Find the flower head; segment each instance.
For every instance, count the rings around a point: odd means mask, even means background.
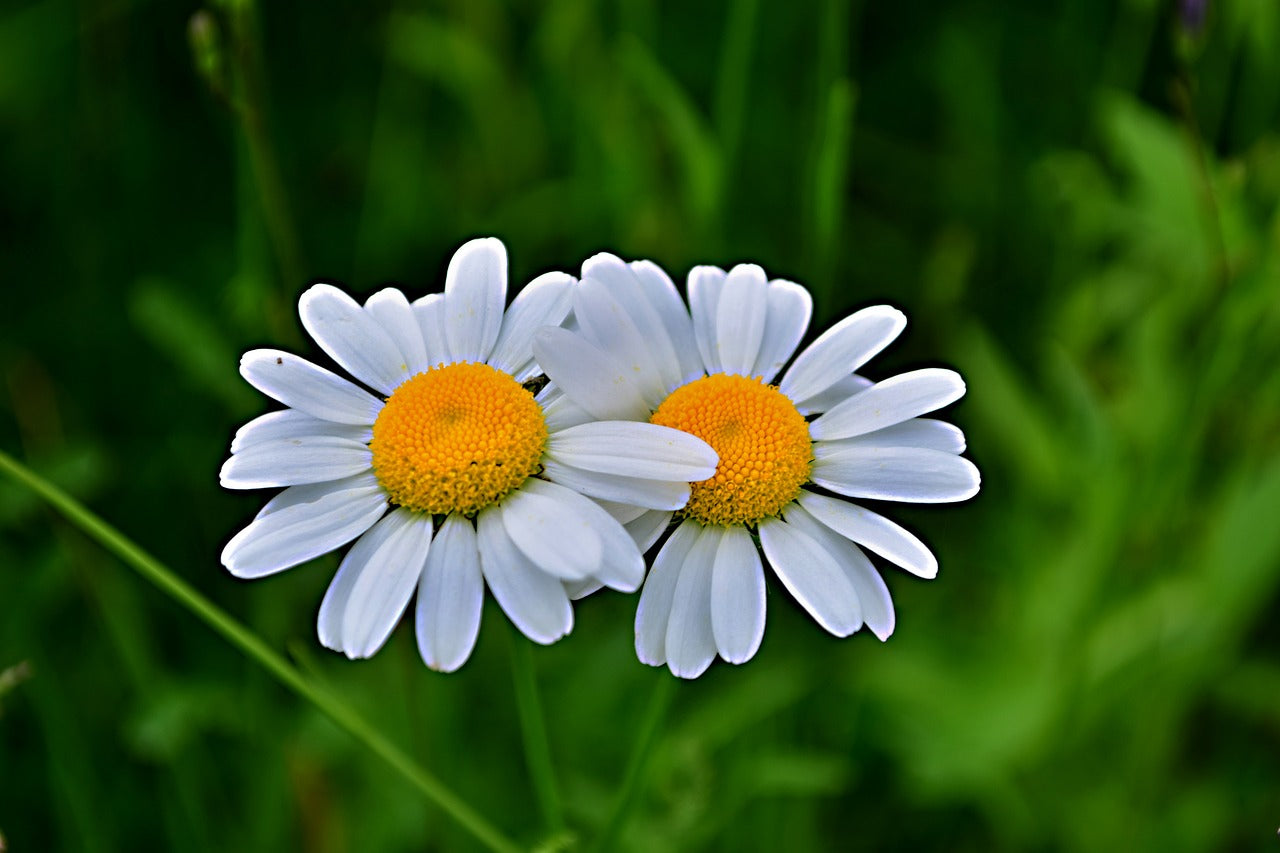
[[[624,523],[637,513],[623,504],[604,506],[583,495],[599,491],[615,499],[635,497],[642,508],[678,508],[689,498],[688,482],[712,474],[717,457],[706,444],[684,432],[651,424],[582,422],[555,411],[553,387],[535,394],[528,383],[541,375],[530,350],[535,329],[565,321],[578,282],[563,273],[547,273],[527,285],[505,311],[508,265],[500,240],[474,240],[460,248],[449,265],[444,292],[410,302],[398,289],[382,289],[361,306],[333,285],[315,284],[299,300],[302,324],[327,355],[370,391],[298,356],[275,350],[253,350],[243,357],[240,371],[254,387],[288,407],[256,418],[237,432],[220,478],[227,488],[285,487],[225,547],[221,561],[235,575],[249,579],[279,572],[357,540],[343,559],[321,605],[318,629],[321,642],[354,658],[370,656],[381,647],[417,591],[416,628],[421,657],[431,667],[449,672],[465,663],[477,638],[485,584],[520,631],[539,643],[554,642],[572,628],[571,597],[604,584],[628,592],[638,587],[644,572],[642,555]]]
[[[532,350],[568,406],[598,418],[628,419],[673,427],[705,440],[720,456],[714,476],[691,484],[691,498],[656,556],[642,593],[636,619],[636,649],[641,660],[687,678],[701,674],[716,656],[737,664],[755,656],[765,625],[765,579],[760,549],[783,585],[826,631],[844,637],[865,625],[883,640],[892,632],[895,620],[890,594],[863,548],[921,577],[934,577],[937,561],[918,537],[848,498],[915,502],[958,502],[978,492],[979,471],[959,454],[965,449],[963,433],[948,423],[920,417],[958,399],[966,389],[958,373],[929,367],[873,383],[855,372],[897,337],[907,325],[903,313],[886,305],[867,308],[839,322],[791,361],[811,317],[811,298],[799,284],[768,278],[759,266],[695,267],[688,277],[688,309],[665,272],[647,261],[628,263],[600,254],[583,265],[583,280],[572,296],[577,330],[545,328],[536,334]],[[660,538],[674,516],[671,511],[651,510],[629,523],[646,550]]]

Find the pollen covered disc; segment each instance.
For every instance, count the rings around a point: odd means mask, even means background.
[[[764,384],[760,379],[728,374],[713,374],[686,384],[667,397],[650,419],[652,423],[679,429],[705,440],[720,456],[714,477],[691,485],[691,497],[683,513],[707,525],[753,524],[776,514],[799,494],[802,485],[809,480],[813,456],[807,423],[791,401],[774,386]]]
[[[459,513],[470,516],[510,493],[537,471],[547,440],[547,428],[542,411],[531,393],[507,374],[482,363],[457,363],[432,368],[409,379],[393,391],[375,422],[371,444],[374,473],[394,503],[414,511],[431,514]]]

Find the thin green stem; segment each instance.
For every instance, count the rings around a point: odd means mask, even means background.
[[[520,849],[427,770],[416,763],[380,733],[360,714],[340,699],[310,682],[284,658],[268,646],[254,633],[231,617],[121,533],[67,494],[0,450],[0,469],[36,493],[87,535],[121,560],[265,669],[279,682],[313,705],[389,765],[423,794],[491,850],[501,853],[513,853]]]
[[[511,654],[514,689],[526,760],[541,814],[549,833],[563,832],[565,826],[540,696],[537,685],[532,651],[529,643],[513,633],[511,640]]]
[[[653,691],[645,715],[637,732],[621,787],[612,812],[604,828],[591,847],[592,852],[615,850],[617,840],[637,801],[639,792],[646,778],[652,751],[676,690],[676,679],[663,671]]]

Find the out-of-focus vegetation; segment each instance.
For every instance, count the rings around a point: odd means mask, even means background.
[[[874,374],[943,361],[964,373],[971,392],[952,412],[985,476],[982,495],[964,506],[892,509],[934,547],[943,568],[931,584],[886,569],[900,619],[891,640],[828,638],[775,587],[764,645],[755,660],[679,686],[619,846],[629,850],[1263,850],[1280,826],[1280,142],[1280,7],[1271,0],[1212,0],[1202,28],[1188,32],[1178,4],[1153,0],[672,3],[492,0],[309,7],[175,4],[120,0],[17,2],[0,7],[0,260],[7,285],[0,320],[0,445],[80,497],[349,701],[521,843],[547,841],[520,749],[509,660],[517,636],[490,601],[476,654],[460,673],[443,677],[422,666],[406,625],[373,661],[351,663],[317,646],[313,621],[335,557],[251,585],[234,581],[217,564],[221,545],[263,498],[220,491],[215,476],[234,427],[266,407],[235,373],[240,351],[268,344],[315,354],[293,318],[296,296],[310,279],[338,280],[361,295],[394,281],[414,295],[441,287],[448,254],[468,236],[496,233],[508,243],[516,282],[605,249],[656,260],[679,277],[692,263],[752,260],[815,291],[818,329],[852,307],[889,300],[913,320]],[[472,850],[476,843],[321,717],[11,483],[0,483],[0,830],[12,850]],[[570,830],[561,847],[590,840],[610,812],[647,699],[668,675],[636,663],[631,645],[635,597],[601,594],[582,603],[568,639],[533,651]]]

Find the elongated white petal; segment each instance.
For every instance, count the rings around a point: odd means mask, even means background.
[[[655,308],[676,354],[679,371],[674,388],[693,380],[704,373],[704,368],[693,332],[692,320],[689,311],[670,277],[658,265],[646,260],[630,262],[629,267],[636,276],[647,301]]]
[[[732,268],[726,277],[715,317],[714,332],[714,346],[722,372],[735,375],[751,375],[760,351],[766,321],[768,281],[762,268],[754,264],[741,264]]]
[[[763,636],[766,612],[765,581],[759,553],[750,535],[743,526],[729,527],[721,540],[715,557],[711,585],[711,621],[717,650],[722,658],[733,664],[744,663],[755,655]]]
[[[341,437],[320,435],[279,439],[256,443],[227,459],[220,471],[220,483],[225,488],[250,489],[326,482],[357,474],[372,467],[372,452],[364,443]]]
[[[370,470],[356,475],[329,482],[299,485],[287,488],[273,496],[259,511],[255,517],[256,520],[286,507],[314,502],[327,495],[345,492],[354,492],[357,496],[372,490],[381,491],[381,487],[374,473]]]
[[[802,401],[819,393],[856,370],[895,339],[905,327],[906,319],[902,312],[889,306],[881,305],[863,309],[846,318],[827,331],[802,352],[784,375],[780,387],[781,392],[794,401]]]
[[[666,379],[653,352],[653,341],[646,338],[640,331],[627,308],[604,282],[594,277],[585,277],[574,291],[573,315],[584,337],[611,355],[637,388],[650,408],[655,408],[666,395]],[[632,302],[643,302],[636,298],[634,278],[625,266],[621,266],[621,274],[628,280],[621,283],[631,289]],[[667,345],[669,372],[673,374],[677,368],[674,351]],[[658,326],[659,341],[665,337],[665,330]]]
[[[623,524],[626,530],[636,544],[639,551],[643,554],[649,550],[668,529],[673,515],[671,511],[651,510]]]
[[[535,398],[542,408],[548,432],[553,434],[569,427],[594,421],[594,417],[571,400],[553,384],[548,384]]]
[[[607,499],[593,498],[592,500],[603,509],[612,517],[620,523],[624,525],[650,511],[633,504],[612,501]]]
[[[561,463],[552,458],[543,458],[543,476],[552,482],[563,485],[590,498],[632,505],[639,508],[670,511],[683,508],[689,499],[690,489],[689,483],[626,477],[585,470]]]
[[[281,403],[318,418],[336,423],[368,426],[373,424],[382,408],[382,401],[335,374],[292,354],[276,350],[260,349],[247,352],[241,359],[240,370],[245,379],[258,390]]]
[[[812,311],[812,300],[808,290],[797,284],[782,279],[769,282],[766,298],[767,302],[766,319],[759,354],[749,374],[761,377],[763,382],[771,383],[795,352],[797,346],[807,330]]]
[[[697,482],[714,476],[719,456],[707,443],[689,433],[649,423],[620,421],[598,421],[569,428],[553,434],[548,439],[547,454],[562,463],[588,470],[636,478],[688,482]]]
[[[571,601],[576,601],[588,596],[604,588],[603,584],[594,579],[588,579],[581,581],[567,581],[562,583]]]
[[[578,524],[588,527],[600,542],[601,554],[599,565],[590,573],[607,586],[623,592],[631,592],[638,588],[643,579],[644,571],[643,556],[622,524],[594,501],[562,486],[532,477],[522,487],[522,492],[556,500],[570,511]],[[573,539],[567,538],[561,541],[561,547],[576,547]],[[564,530],[566,536],[572,533],[572,527]]]
[[[507,290],[507,257],[504,245],[497,238],[480,238],[468,242],[458,249],[448,265],[444,295],[444,322],[449,351],[454,361],[483,362],[487,360],[498,337],[502,322]]]
[[[874,384],[872,381],[856,374],[852,374],[839,380],[828,388],[802,401],[797,402],[793,399],[800,413],[807,416],[824,412]]]
[[[941,451],[919,448],[887,448],[865,447],[849,449],[825,458],[815,460],[812,477],[814,483],[846,496],[895,501],[932,503],[962,501],[976,494],[980,485],[980,475],[975,466],[965,458]]]
[[[343,560],[322,602],[318,623],[319,637],[322,644],[353,659],[370,657],[383,645],[404,612],[423,572],[432,538],[432,522],[430,517],[401,508],[389,513],[354,545]]]
[[[685,521],[673,533],[660,550],[645,581],[638,606],[635,625],[636,649],[638,660],[649,665],[658,666],[667,663],[666,638],[676,587],[687,557],[700,535],[702,526],[692,521]]]
[[[936,558],[924,543],[906,529],[885,517],[850,502],[802,490],[798,502],[809,514],[836,533],[861,545],[915,575],[928,579],[935,577],[939,568]]]
[[[967,448],[964,433],[952,424],[940,420],[924,418],[913,418],[891,426],[849,438],[832,441],[815,442],[815,455],[819,457],[828,456],[849,448],[861,446],[902,447],[917,447],[936,450],[954,454],[962,453]]]
[[[660,400],[667,393],[685,382],[684,370],[670,326],[677,325],[674,313],[671,322],[663,317],[662,310],[670,310],[669,299],[674,294],[677,308],[686,318],[684,331],[691,347],[693,342],[687,313],[674,290],[666,291],[660,282],[644,281],[635,270],[636,265],[627,265],[615,256],[603,252],[591,258],[583,264],[583,279],[597,282],[616,302],[631,325],[636,329],[645,361],[656,374]],[[585,331],[589,326],[600,327],[601,323],[580,311],[575,300],[575,316]],[[620,340],[611,337],[596,338],[596,342],[613,348]],[[653,271],[641,266],[645,275],[651,275]]]
[[[841,637],[850,635],[862,625],[862,613],[856,591],[835,558],[818,542],[795,527],[779,519],[766,519],[759,524],[758,529],[764,552],[778,577],[801,606],[828,632]]]
[[[536,359],[552,382],[575,404],[601,420],[647,420],[652,411],[639,385],[612,355],[581,336],[562,328],[543,327],[534,334],[533,348]]]
[[[548,272],[536,278],[520,290],[506,312],[497,341],[488,362],[491,366],[515,376],[534,361],[532,346],[534,332],[543,325],[559,326],[567,316],[572,306],[574,278],[562,272]]]
[[[445,672],[455,671],[465,663],[474,648],[480,626],[484,589],[477,536],[471,520],[452,513],[444,520],[432,543],[418,587],[415,618],[418,649],[423,660],[430,669]]]
[[[832,440],[852,437],[889,427],[942,407],[960,398],[965,393],[965,384],[957,372],[945,369],[926,368],[895,376],[878,383],[835,406],[810,424],[810,435],[816,440]]]
[[[482,571],[495,600],[519,630],[535,642],[549,644],[566,635],[572,629],[573,613],[567,592],[559,580],[541,570],[522,553],[509,537],[501,517],[501,507],[495,506],[484,509],[477,517],[477,529]]]
[[[716,655],[717,650],[712,625],[711,602],[711,586],[714,561],[724,528],[706,527],[700,533],[697,541],[686,556],[674,592],[665,642],[665,650],[668,667],[676,676],[689,679],[696,678],[704,672]]]
[[[727,274],[722,269],[712,266],[696,266],[688,273],[687,290],[696,344],[707,374],[722,372],[714,338],[720,299]]]
[[[303,293],[299,301],[299,312],[304,328],[324,351],[355,378],[385,394],[390,394],[410,373],[403,355],[392,339],[378,322],[346,293],[328,284],[316,284]]]
[[[255,418],[237,430],[231,444],[230,451],[235,454],[255,444],[270,441],[327,435],[367,443],[372,439],[372,429],[368,426],[339,424],[317,418],[295,409],[287,409],[268,413]]]
[[[409,376],[422,372],[432,366],[414,310],[403,293],[395,288],[386,288],[374,294],[366,300],[365,309],[378,323],[394,343],[401,354]]]
[[[816,541],[835,559],[845,573],[857,595],[864,625],[882,641],[892,634],[896,620],[890,593],[882,578],[862,551],[854,544],[818,522],[800,507],[793,505],[787,510],[787,522],[796,527]]]
[[[449,348],[445,330],[445,306],[443,293],[432,293],[412,302],[412,308],[423,339],[429,365],[433,367],[455,362]]]
[[[293,504],[257,518],[230,540],[221,554],[222,563],[233,575],[243,578],[257,578],[287,569],[340,547],[369,529],[386,512],[386,497],[379,487],[363,489],[353,489],[325,494],[310,502]]]
[[[593,574],[601,562],[602,546],[599,537],[590,524],[574,515],[574,508],[556,496],[544,495],[521,487],[500,505],[500,515],[508,535],[523,554],[542,571],[563,580],[580,580]]]

